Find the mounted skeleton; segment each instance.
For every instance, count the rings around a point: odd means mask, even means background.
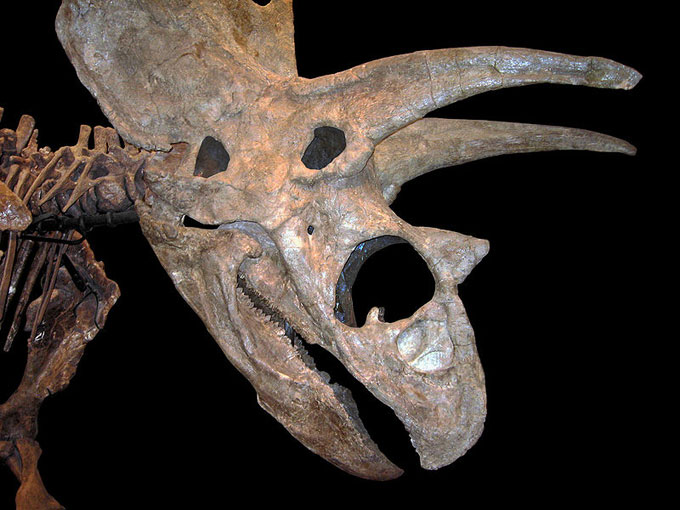
[[[634,70],[605,59],[499,47],[426,51],[372,62],[332,76],[304,80],[296,74],[291,0],[274,0],[264,7],[247,0],[179,1],[63,2],[57,22],[58,34],[79,75],[116,129],[95,128],[93,148],[89,147],[90,128],[83,127],[75,145],[54,151],[39,148],[32,119],[24,117],[17,129],[0,131],[4,245],[0,314],[13,310],[7,348],[22,324],[29,332],[29,361],[22,387],[0,410],[0,452],[23,483],[17,501],[27,507],[59,507],[43,490],[36,467],[39,450],[35,438],[37,409],[43,398],[66,385],[86,344],[100,328],[119,293],[87,248],[79,233],[94,225],[140,218],[143,231],[181,294],[200,316],[227,356],[256,388],[260,404],[306,446],[349,473],[372,479],[392,479],[402,472],[383,456],[361,425],[350,394],[316,370],[304,351],[304,342],[322,345],[405,423],[425,468],[434,469],[452,462],[473,445],[481,433],[486,411],[483,376],[472,332],[455,289],[488,250],[487,242],[452,232],[409,226],[388,208],[403,183],[429,171],[499,154],[564,149],[635,152],[629,144],[604,135],[573,129],[483,121],[422,119],[430,111],[482,92],[535,83],[559,83],[630,89],[640,78]],[[354,319],[350,288],[362,261],[374,251],[394,242],[409,242],[426,261],[436,280],[435,297],[408,319],[386,324],[376,308],[360,329]],[[27,304],[42,279],[40,298]]]

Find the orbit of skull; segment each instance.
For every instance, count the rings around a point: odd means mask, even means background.
[[[305,446],[347,472],[369,479],[392,479],[402,472],[380,452],[362,425],[350,393],[315,368],[304,344],[317,344],[333,354],[360,383],[395,412],[408,431],[425,469],[437,469],[461,457],[480,437],[486,413],[484,377],[475,347],[474,336],[456,288],[488,251],[488,242],[458,233],[408,225],[388,207],[406,181],[433,170],[500,154],[564,149],[634,153],[634,147],[612,137],[578,129],[484,121],[422,118],[433,110],[486,91],[541,82],[630,89],[641,79],[636,71],[611,60],[505,47],[483,47],[424,51],[374,61],[333,75],[308,80],[297,75],[293,37],[292,0],[273,0],[264,7],[249,0],[91,1],[63,0],[56,24],[58,35],[83,84],[88,88],[126,144],[122,149],[113,130],[97,128],[94,149],[88,147],[89,130],[85,127],[76,146],[52,153],[38,150],[30,119],[4,138],[12,141],[13,174],[7,150],[0,220],[3,230],[17,242],[40,242],[27,236],[45,213],[67,233],[100,215],[135,211],[145,235],[180,293],[202,320],[229,360],[256,388],[259,403]],[[351,289],[362,262],[383,246],[406,242],[425,260],[436,282],[433,298],[408,318],[388,323],[376,307],[360,328],[354,317]],[[50,290],[37,310],[41,323],[49,319]],[[3,262],[8,278],[13,277],[7,250]],[[19,179],[30,155],[41,154]]]

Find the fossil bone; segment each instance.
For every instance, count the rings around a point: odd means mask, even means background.
[[[145,234],[181,294],[198,314],[229,359],[257,389],[259,403],[307,447],[348,472],[367,478],[390,479],[402,472],[380,453],[360,422],[351,395],[314,368],[303,344],[319,344],[338,358],[357,379],[396,413],[408,430],[425,468],[433,469],[451,463],[473,445],[481,433],[486,411],[483,374],[457,286],[489,250],[487,242],[448,231],[410,226],[388,208],[403,183],[433,169],[500,154],[563,149],[635,152],[626,142],[582,130],[481,121],[449,121],[421,118],[435,109],[482,92],[535,83],[558,83],[629,89],[640,79],[634,70],[603,58],[570,56],[535,50],[496,47],[427,51],[375,61],[335,75],[312,79],[298,78],[295,68],[291,0],[274,0],[263,7],[246,0],[81,2],[64,0],[57,22],[58,34],[79,75],[125,141],[143,149],[144,179],[138,194],[132,197]],[[360,329],[351,320],[351,273],[372,250],[394,242],[407,242],[425,259],[437,283],[432,300],[407,319],[386,324],[376,308]],[[88,191],[101,184],[91,178],[93,165],[104,166],[109,142],[99,142],[99,160],[58,162],[34,180],[30,192],[36,192],[49,171],[60,174],[36,205],[57,201],[62,212],[86,201]],[[106,172],[107,179],[135,183],[142,160],[134,171]],[[122,210],[130,205],[111,203],[101,210]],[[121,151],[115,162],[141,156]]]
[[[391,478],[400,471],[379,453],[358,422],[349,395],[330,386],[285,339],[285,329],[266,319],[250,295],[267,302],[279,320],[307,341],[327,348],[406,424],[424,467],[436,468],[456,460],[479,438],[485,414],[484,382],[471,330],[455,288],[487,252],[488,243],[460,234],[410,226],[391,213],[383,197],[406,180],[431,168],[491,154],[566,148],[631,151],[624,143],[584,132],[489,123],[448,125],[452,130],[466,133],[457,143],[463,152],[468,137],[478,136],[470,155],[445,157],[430,143],[404,163],[406,169],[393,168],[394,153],[417,137],[416,129],[437,137],[432,121],[413,124],[432,110],[485,91],[536,83],[558,83],[629,89],[640,79],[636,71],[603,58],[569,56],[535,50],[495,47],[426,51],[379,60],[333,75],[310,80],[296,77],[291,56],[292,2],[277,0],[264,7],[243,1],[204,1],[197,7],[182,1],[162,2],[147,1],[110,4],[64,2],[57,23],[57,31],[79,75],[123,137],[142,147],[175,151],[184,143],[175,167],[151,163],[145,173],[150,199],[137,204],[145,234],[180,292],[201,317],[228,357],[256,388],[260,403],[310,449],[350,472],[369,478]],[[354,247],[385,235],[408,241],[428,264],[437,282],[434,298],[411,317],[393,324],[382,322],[375,311],[363,328],[350,327],[335,318],[335,288]],[[301,160],[320,126],[342,131],[346,140],[345,150],[319,170],[308,168]],[[197,151],[206,136],[221,141],[230,157],[226,170],[206,179],[193,174]],[[218,229],[200,231],[182,225],[185,216]],[[243,52],[246,48],[281,48],[284,54]],[[273,56],[282,59],[279,68],[268,60]]]
[[[396,176],[370,159],[380,142],[437,108],[488,90],[545,82],[620,88],[632,88],[640,77],[634,70],[602,58],[566,56],[542,51],[496,47],[427,51],[380,60],[334,75],[310,80],[297,77],[292,69],[292,2],[277,0],[264,7],[245,1],[201,2],[198,8],[183,1],[161,2],[63,3],[57,23],[58,33],[81,78],[123,137],[142,147],[167,150],[186,143],[176,167],[151,162],[145,173],[150,199],[137,204],[143,230],[180,292],[205,323],[228,357],[256,388],[260,403],[308,447],[349,472],[370,478],[391,478],[400,473],[375,447],[356,418],[349,395],[327,384],[323,375],[306,365],[281,328],[264,317],[250,296],[259,295],[299,336],[332,352],[359,381],[393,409],[408,429],[424,467],[437,468],[460,457],[480,436],[485,414],[483,374],[474,347],[473,335],[455,288],[487,252],[487,242],[450,232],[409,226],[390,211],[381,195],[380,179],[394,185]],[[384,236],[394,236],[409,242],[427,262],[437,282],[434,298],[410,318],[388,325],[373,312],[364,328],[353,328],[334,318],[336,284],[352,251],[363,242]],[[300,158],[321,125],[341,130],[347,139],[344,151],[320,170],[308,169]],[[222,143],[231,157],[227,169],[209,178],[194,177],[194,163],[201,143],[209,135]],[[553,132],[534,149],[561,148],[576,135]],[[584,148],[619,149],[624,145],[580,133]],[[190,229],[181,222],[185,216],[219,228],[211,230]],[[285,55],[243,51],[247,49],[281,47]],[[492,154],[494,137],[488,136],[478,144]],[[508,143],[495,153],[517,151]],[[280,67],[271,63],[271,57],[282,58]],[[243,42],[246,32],[254,42]]]

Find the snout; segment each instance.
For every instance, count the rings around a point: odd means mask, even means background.
[[[436,283],[433,297],[410,317],[393,322],[385,322],[379,309],[375,308],[369,313],[366,323],[361,327],[344,322],[337,336],[338,356],[352,374],[380,400],[390,406],[409,432],[413,444],[420,456],[422,466],[427,469],[435,469],[449,464],[465,453],[481,435],[486,415],[486,397],[483,371],[477,353],[473,331],[456,288],[488,251],[488,243],[468,236],[434,229],[414,228],[404,232],[404,237],[378,238],[371,242],[376,246],[394,242],[409,242],[426,261]],[[353,264],[358,256],[350,256],[336,294],[344,318],[351,315],[351,300],[342,297],[347,291],[348,276],[357,272]],[[365,257],[371,247],[368,241],[357,246],[360,255]],[[341,321],[336,302],[336,317]]]

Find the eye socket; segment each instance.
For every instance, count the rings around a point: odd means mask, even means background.
[[[230,161],[230,157],[227,151],[221,142],[211,136],[207,136],[203,140],[199,149],[197,156],[193,175],[207,178],[217,174],[226,170]]]
[[[310,169],[317,170],[323,169],[345,150],[346,146],[346,140],[344,132],[338,128],[327,126],[322,126],[314,130],[314,137],[306,149],[302,157],[302,161],[305,166]]]

